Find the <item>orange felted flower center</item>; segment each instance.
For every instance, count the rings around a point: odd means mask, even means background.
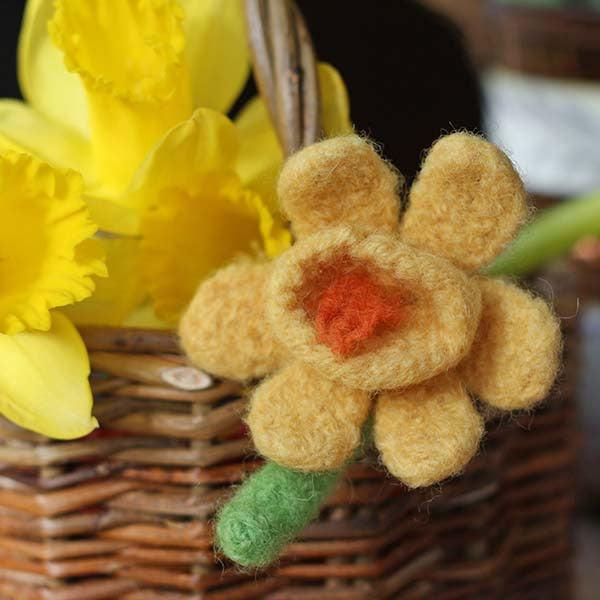
[[[315,319],[318,340],[329,347],[333,352],[342,356],[349,356],[359,351],[363,342],[401,324],[406,315],[406,306],[400,294],[386,289],[374,281],[367,273],[348,273],[337,278],[324,290],[318,303]]]

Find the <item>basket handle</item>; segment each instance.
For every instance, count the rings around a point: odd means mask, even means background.
[[[319,84],[316,58],[312,41],[304,20],[294,0],[243,0],[254,73],[259,91],[266,105],[286,157],[302,147],[316,142],[321,136],[321,114]]]

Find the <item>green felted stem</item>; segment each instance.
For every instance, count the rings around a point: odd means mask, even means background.
[[[241,566],[259,568],[267,566],[275,560],[281,552],[311,520],[317,516],[320,507],[341,475],[340,471],[321,473],[304,473],[285,468],[274,463],[268,463],[245,481],[231,500],[223,506],[217,517],[216,530],[216,543],[219,550],[227,557]]]
[[[600,194],[588,196],[564,202],[541,213],[539,217],[524,229],[512,245],[486,270],[486,274],[494,276],[519,276],[529,274],[550,261],[567,253],[577,241],[587,236],[600,234]]]

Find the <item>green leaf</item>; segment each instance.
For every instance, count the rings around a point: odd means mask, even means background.
[[[522,276],[530,273],[547,263],[567,253],[583,237],[600,235],[600,194],[595,194],[564,202],[543,212],[529,225],[525,228],[509,248],[492,263],[485,271],[488,276]]]

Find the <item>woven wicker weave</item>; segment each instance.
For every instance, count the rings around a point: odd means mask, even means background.
[[[0,594],[2,598],[65,600],[105,598],[147,599],[322,598],[567,598],[573,471],[573,410],[562,389],[562,399],[555,395],[537,415],[491,422],[483,450],[464,475],[440,487],[413,494],[366,463],[352,469],[316,522],[290,548],[274,572],[265,575],[243,574],[220,562],[212,553],[210,518],[216,505],[230,493],[230,485],[257,466],[239,420],[246,402],[236,384],[216,381],[205,389],[191,390],[195,381],[200,387],[210,383],[185,366],[172,336],[165,333],[122,330],[84,330],[95,370],[96,411],[104,429],[83,442],[52,442],[2,422],[0,497]]]
[[[564,599],[570,595],[570,526],[574,469],[574,418],[567,367],[562,385],[535,416],[491,418],[482,451],[463,475],[437,488],[411,493],[375,465],[364,463],[352,467],[316,521],[288,549],[277,566],[265,573],[242,573],[213,554],[211,520],[215,507],[231,492],[231,486],[259,465],[241,422],[247,401],[236,383],[215,380],[187,365],[171,333],[140,330],[92,328],[81,331],[91,355],[96,414],[103,429],[82,441],[54,442],[0,420],[0,598],[23,600],[90,600],[112,598],[127,600],[231,600],[248,598],[341,600],[391,598],[414,599]],[[300,78],[315,66],[299,15],[293,4],[279,0],[246,0],[256,63],[264,63],[257,78],[288,153],[317,136],[314,80]],[[575,337],[570,335],[566,352],[572,357]],[[287,36],[272,44],[274,34],[288,30]],[[273,47],[281,57],[274,62]],[[272,91],[286,89],[282,96]]]

